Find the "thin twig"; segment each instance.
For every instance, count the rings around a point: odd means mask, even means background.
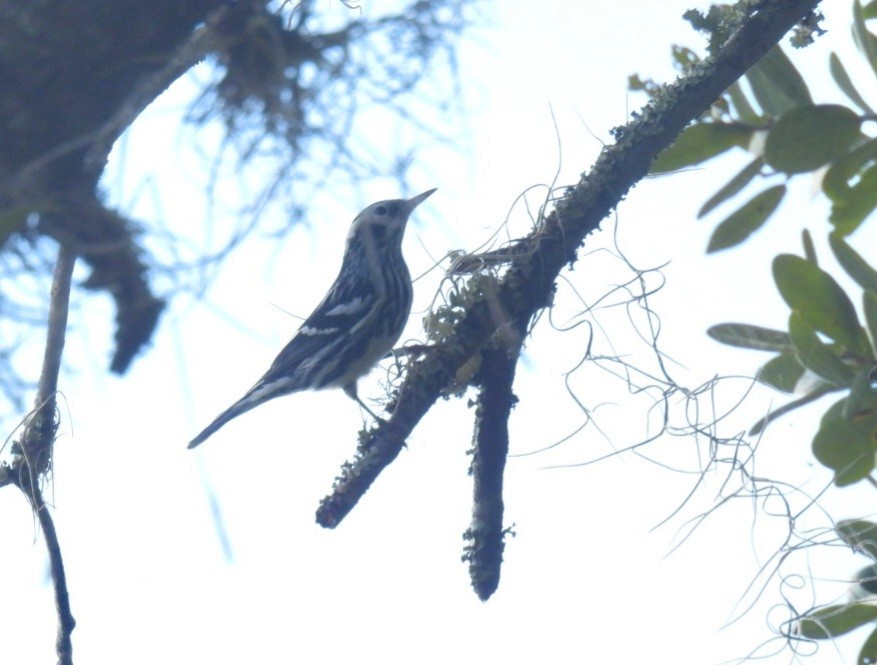
[[[53,582],[56,610],[58,618],[58,630],[56,640],[56,651],[59,665],[73,665],[71,636],[76,623],[71,611],[69,595],[60,545],[48,505],[44,501],[39,487],[30,487],[29,492],[30,496],[38,502],[39,509],[36,511],[45,540],[49,556],[51,577]]]
[[[61,245],[54,271],[48,318],[47,340],[34,408],[18,444],[19,453],[15,457],[7,475],[26,496],[38,518],[47,545],[58,620],[56,650],[59,665],[72,665],[72,646],[71,635],[76,623],[71,612],[62,556],[53,520],[40,488],[41,479],[51,467],[51,453],[58,427],[56,400],[58,378],[65,341],[72,274],[77,255],[71,248]]]
[[[76,259],[76,253],[67,246],[61,244],[53,275],[48,316],[46,346],[33,411],[25,427],[20,442],[20,450],[26,470],[30,477],[27,486],[37,486],[37,479],[50,468],[51,451],[57,429],[56,406],[57,383],[65,341],[72,274]]]
[[[66,335],[72,276],[77,254],[70,248],[62,244],[59,249],[56,265],[54,270],[50,298],[50,305],[48,320],[47,340],[36,400],[37,404],[47,403],[56,393]]]

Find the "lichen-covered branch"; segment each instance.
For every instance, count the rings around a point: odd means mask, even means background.
[[[398,454],[411,431],[438,398],[453,383],[459,369],[481,349],[497,328],[509,320],[527,320],[550,303],[555,281],[563,267],[576,259],[577,252],[585,239],[647,173],[653,160],[674,141],[685,126],[695,119],[802,19],[808,18],[820,0],[774,0],[760,3],[757,11],[744,20],[719,51],[656,95],[627,125],[615,129],[616,144],[606,146],[595,164],[561,199],[533,233],[516,243],[515,257],[496,287],[496,297],[475,301],[447,339],[419,361],[413,363],[400,390],[392,418],[373,433],[363,448],[369,452],[346,465],[332,492],[323,500],[317,513],[318,524],[334,528],[352,508],[380,473]],[[497,308],[506,313],[497,317]]]
[[[517,400],[512,391],[516,367],[525,330],[523,324],[515,330],[511,344],[491,344],[481,352],[479,369],[473,382],[480,388],[476,402],[474,437],[470,473],[473,479],[473,501],[471,525],[464,534],[466,544],[463,559],[468,562],[471,585],[479,598],[485,601],[495,592],[499,584],[505,535],[509,532],[503,527],[504,504],[503,497],[504,471],[509,448],[509,416]]]

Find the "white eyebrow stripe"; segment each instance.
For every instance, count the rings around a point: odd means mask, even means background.
[[[340,316],[352,314],[362,311],[365,307],[369,298],[361,297],[357,297],[350,301],[339,304],[323,313],[327,316]]]
[[[307,326],[302,326],[299,331],[300,334],[311,336],[324,335],[330,335],[339,332],[340,328],[314,328]]]

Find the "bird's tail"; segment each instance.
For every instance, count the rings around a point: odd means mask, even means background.
[[[187,447],[191,449],[201,444],[227,423],[231,420],[261,404],[265,400],[253,399],[252,395],[249,393],[223,412],[201,432],[194,438],[190,442]]]
[[[269,370],[243,397],[223,412],[187,445],[190,450],[202,443],[213,434],[231,420],[265,402],[273,399],[302,389],[298,380],[294,377],[282,376],[278,378]]]

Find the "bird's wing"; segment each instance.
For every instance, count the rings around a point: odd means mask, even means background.
[[[326,350],[334,346],[339,340],[355,331],[356,324],[368,317],[376,301],[376,293],[372,281],[350,279],[348,274],[342,282],[340,274],[324,299],[304,322],[297,333],[280,352],[264,377],[260,380],[260,384],[295,374],[303,362],[314,359]]]
[[[337,330],[346,334],[359,322],[368,316],[377,299],[375,284],[371,279],[357,278],[348,274],[343,278],[340,274],[324,299],[302,325],[302,331],[306,328],[321,334],[332,334]]]

